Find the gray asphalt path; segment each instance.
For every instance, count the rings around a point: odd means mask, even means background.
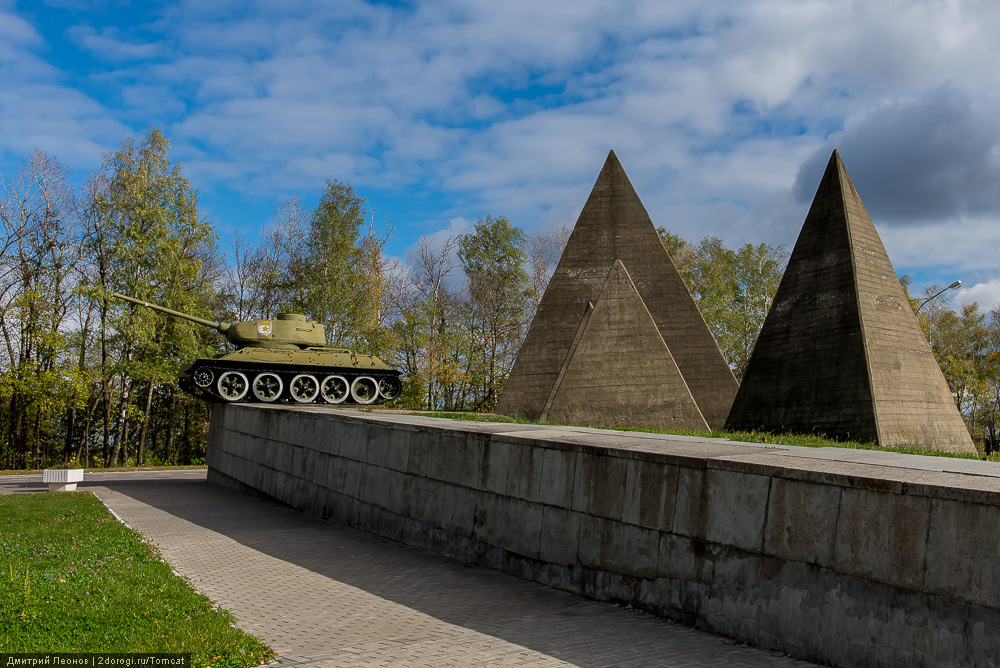
[[[196,587],[234,614],[241,628],[265,639],[278,653],[282,666],[762,666],[787,667],[813,665],[730,641],[636,611],[597,602],[494,571],[457,562],[343,526],[315,519],[276,503],[206,483],[204,470],[88,474],[79,489],[93,492],[124,521],[153,541],[176,570]],[[44,491],[40,476],[0,476],[0,493]]]

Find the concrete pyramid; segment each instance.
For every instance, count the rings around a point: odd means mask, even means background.
[[[566,361],[559,374],[541,418],[564,424],[598,424],[610,426],[641,426],[709,431],[708,426],[658,329],[621,260],[616,260],[608,275],[596,304],[588,312],[581,323]]]
[[[650,218],[613,151],[610,153],[576,224],[522,346],[496,411],[535,420],[541,416],[587,310],[587,304],[596,302],[613,262],[622,257],[636,291],[645,305],[707,423],[715,429],[724,423],[737,389],[737,383],[688,290],[669,257]],[[646,352],[631,345],[617,352],[621,355],[642,355]]]
[[[726,424],[726,428],[825,434],[834,438],[876,442],[884,446],[910,446],[954,452],[976,452],[941,371],[918,324],[881,241],[838,152],[834,151],[799,235]]]

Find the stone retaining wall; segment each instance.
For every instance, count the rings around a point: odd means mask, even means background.
[[[803,658],[839,666],[998,665],[1000,623],[1000,478],[839,462],[795,456],[795,450],[684,437],[523,425],[478,423],[319,409],[233,406],[217,406],[213,414],[208,455],[209,481],[262,493],[306,512],[452,557],[602,600],[629,604],[661,616]]]

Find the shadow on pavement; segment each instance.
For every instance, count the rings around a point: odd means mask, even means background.
[[[79,488],[104,487],[204,528],[223,535],[251,549],[449,623],[513,643],[579,666],[634,665],[811,665],[760,650],[722,643],[720,638],[649,615],[590,600],[509,575],[461,562],[304,514],[278,502],[211,484],[190,474],[181,479],[158,473],[147,476],[92,475]],[[0,493],[8,491],[0,478]]]

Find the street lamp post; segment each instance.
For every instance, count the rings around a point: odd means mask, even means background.
[[[939,291],[933,295],[923,300],[916,310],[917,313],[930,301],[939,296],[945,292],[952,289],[956,289],[962,286],[962,280],[956,280],[948,286]]]

